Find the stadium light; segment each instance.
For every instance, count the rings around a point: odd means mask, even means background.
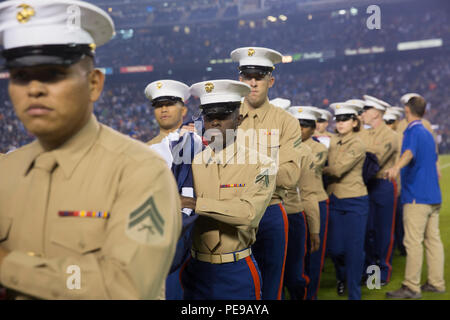
[[[312,15],[310,13],[308,16],[308,20],[312,20]]]
[[[287,21],[288,20],[287,16],[283,15],[280,15],[279,18],[281,21]]]
[[[345,15],[346,14],[346,10],[342,9],[341,10],[340,9],[338,13],[341,15]]]
[[[184,29],[184,33],[186,34],[190,34],[190,28],[186,26]]]
[[[290,55],[286,56],[283,56],[282,59],[282,63],[292,63],[293,61],[293,57]]]
[[[358,9],[353,7],[350,9],[350,14],[354,16],[358,14]]]
[[[256,27],[256,25],[254,21],[250,21],[249,24],[250,28],[252,28],[252,29]]]
[[[276,22],[277,20],[277,18],[273,16],[269,16],[268,15],[267,20],[271,22]]]

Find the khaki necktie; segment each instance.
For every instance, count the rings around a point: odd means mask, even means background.
[[[251,149],[258,150],[257,143],[258,143],[258,139],[257,130],[255,126],[256,124],[256,113],[252,112],[249,111],[247,117],[247,121],[246,131],[251,130],[251,136],[248,142],[246,142],[242,140],[244,146]]]
[[[27,194],[26,201],[23,212],[20,213],[21,217],[21,230],[22,237],[21,241],[22,245],[21,247],[36,254],[42,255],[44,250],[44,239],[45,222],[47,218],[47,207],[50,196],[52,171],[56,168],[57,164],[55,156],[49,152],[45,152],[38,156],[30,173],[31,179],[26,189],[25,193]]]

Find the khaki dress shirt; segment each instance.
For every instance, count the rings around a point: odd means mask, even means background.
[[[168,273],[181,230],[180,202],[174,178],[164,161],[144,144],[123,135],[99,123],[92,114],[87,124],[76,134],[60,147],[45,153],[38,140],[11,153],[0,159],[0,246],[10,252],[0,266],[0,283],[20,296],[16,298],[71,299],[157,299]]]

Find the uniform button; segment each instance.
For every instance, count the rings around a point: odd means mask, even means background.
[[[79,244],[78,244],[81,249],[84,249],[86,245],[83,241],[80,241]]]
[[[34,252],[27,252],[27,255],[33,257],[42,257],[42,255]]]

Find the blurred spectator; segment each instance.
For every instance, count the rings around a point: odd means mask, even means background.
[[[240,46],[265,46],[287,54],[310,52],[316,50],[334,50],[342,55],[346,48],[355,49],[362,47],[381,46],[395,50],[397,42],[443,37],[445,45],[450,38],[449,11],[430,6],[425,13],[414,6],[422,3],[411,1],[408,7],[394,4],[387,9],[383,7],[382,29],[370,31],[366,26],[365,8],[360,8],[357,16],[347,12],[343,15],[328,11],[316,12],[309,16],[292,6],[293,1],[284,1],[277,9],[286,11],[287,21],[268,22],[266,15],[250,20],[214,20],[217,15],[227,15],[228,9],[238,4],[237,0],[192,0],[180,6],[180,2],[137,2],[108,5],[104,0],[94,0],[111,13],[117,24],[129,27],[138,20],[153,25],[153,21],[166,19],[175,23],[177,19],[186,20],[193,14],[206,21],[187,24],[177,24],[139,28],[118,33],[115,39],[98,50],[96,57],[98,67],[111,67],[117,69],[123,66],[144,65],[153,65],[156,70],[174,70],[176,75],[167,77],[189,84],[214,78],[222,78],[227,76],[217,70],[202,75],[202,69],[194,73],[186,71],[186,66],[207,65],[211,59],[228,59],[231,51]],[[329,103],[360,97],[364,94],[374,95],[395,105],[399,103],[399,99],[405,92],[419,92],[428,102],[426,117],[436,128],[441,153],[450,152],[450,129],[446,116],[450,109],[450,100],[448,89],[450,82],[450,65],[445,48],[422,51],[423,58],[417,58],[418,54],[397,56],[393,54],[379,54],[362,59],[337,58],[321,64],[304,62],[280,66],[275,72],[276,82],[270,98],[280,97],[289,98],[293,104],[308,104],[327,108]],[[148,141],[159,132],[153,115],[153,111],[143,92],[146,85],[155,79],[135,81],[126,76],[116,75],[108,78],[101,98],[95,106],[95,113],[99,121],[142,141]],[[0,80],[0,152],[5,152],[33,140],[15,116],[7,94],[7,80]],[[193,96],[188,102],[189,112],[185,120],[191,120],[198,112],[198,102]],[[229,64],[229,73],[233,79],[237,79],[236,64]],[[270,0],[267,5],[275,5],[278,1]]]

